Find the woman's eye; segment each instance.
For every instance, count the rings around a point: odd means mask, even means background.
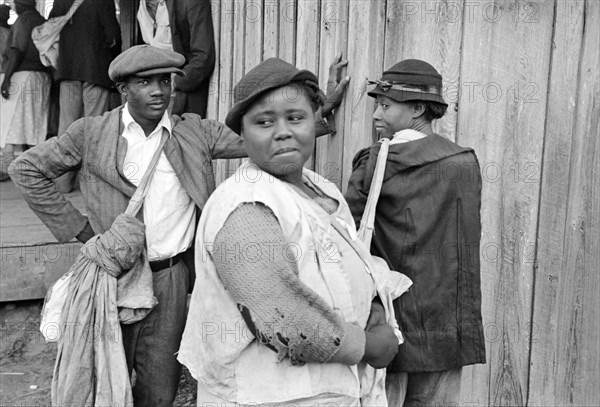
[[[259,119],[258,121],[257,119],[257,124],[261,126],[268,126],[272,124],[272,120],[268,119]]]
[[[304,118],[301,116],[291,116],[289,120],[293,122],[298,122],[302,120]]]

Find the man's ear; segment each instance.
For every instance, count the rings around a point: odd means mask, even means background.
[[[123,82],[117,82],[116,85],[117,90],[118,90],[121,95],[126,96],[127,94],[127,83]]]
[[[425,105],[423,102],[419,101],[413,103],[413,118],[416,119],[420,117],[424,114],[425,110]]]

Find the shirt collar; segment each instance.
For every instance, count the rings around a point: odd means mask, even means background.
[[[170,116],[166,109],[160,121],[152,132],[151,134],[155,133],[158,128],[164,127],[168,132],[170,137],[172,137],[172,124]],[[122,116],[123,125],[127,128],[133,123],[139,125],[132,116],[129,111],[128,104],[127,102],[124,106]]]

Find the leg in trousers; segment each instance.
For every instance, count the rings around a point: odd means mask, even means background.
[[[437,372],[417,373],[408,373],[408,380],[407,391],[404,406],[409,407],[417,406],[448,407],[459,406],[462,367],[460,368]]]
[[[83,82],[79,81],[64,80],[60,84],[59,107],[59,117],[58,136],[61,136],[73,122],[82,117],[83,113],[83,105],[82,90]],[[68,193],[73,189],[76,173],[69,172],[61,176],[54,180],[58,190],[64,193]]]
[[[73,122],[83,117],[102,115],[107,111],[110,93],[109,89],[88,82],[76,81],[69,81],[65,80],[60,83],[60,104],[58,136],[63,134]],[[55,180],[57,187],[61,192],[67,193],[74,189],[75,183],[76,173],[72,172],[63,175]]]
[[[406,395],[408,379],[408,373],[404,372],[396,373],[391,373],[387,372],[385,386],[386,390],[386,394],[388,401],[388,406],[393,407],[400,407],[404,405]]]
[[[188,277],[188,270],[185,264],[181,261],[175,266],[153,273],[154,293],[158,300],[158,305],[140,322],[129,325],[122,325],[124,346],[129,370],[135,369],[136,375],[136,381],[133,388],[134,406],[139,407],[151,406],[156,407],[172,406],[176,395],[181,374],[181,366],[177,360],[175,354],[178,350],[186,319],[187,307]]]

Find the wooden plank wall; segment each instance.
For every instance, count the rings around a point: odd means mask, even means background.
[[[330,61],[340,50],[349,61],[348,73],[352,78],[344,101],[336,117],[337,135],[318,140],[313,161],[309,165],[344,189],[351,171],[351,159],[359,149],[372,143],[373,100],[367,96],[366,78],[379,78],[383,70],[406,58],[426,59],[443,74],[446,100],[451,104],[445,117],[434,125],[439,133],[460,144],[473,147],[479,158],[484,181],[482,211],[483,227],[481,249],[483,309],[488,364],[464,368],[461,399],[465,405],[600,405],[600,338],[599,327],[600,251],[599,130],[600,104],[598,78],[600,3],[596,0],[372,0],[212,0],[219,59],[209,102],[209,115],[223,120],[232,103],[234,86],[242,75],[262,60],[275,56],[317,73],[324,89]],[[240,162],[217,162],[217,181],[230,176]]]

